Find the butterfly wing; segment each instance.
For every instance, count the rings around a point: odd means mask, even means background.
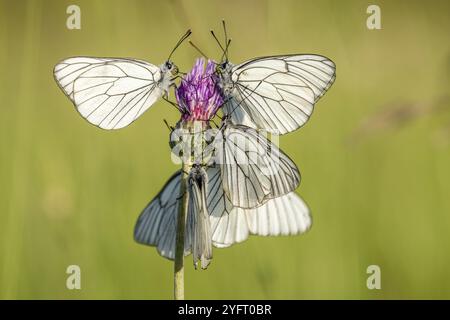
[[[276,134],[284,134],[296,130],[307,122],[313,111],[314,104],[329,88],[335,80],[335,64],[327,58],[319,55],[286,55],[282,56],[263,57],[251,60],[235,66],[231,69],[231,81],[233,85],[230,93],[223,108],[223,112],[231,117],[233,123],[266,130]]]
[[[223,248],[246,240],[250,234],[265,236],[292,235],[303,233],[309,229],[312,222],[308,207],[300,197],[293,192],[277,198],[269,200],[261,206],[251,209],[245,209],[234,207],[226,196],[222,187],[222,181],[219,167],[211,167],[206,170],[208,178],[206,201],[208,212],[210,216],[210,234],[212,242],[215,247]],[[177,220],[180,197],[179,196],[181,173],[177,172],[169,180],[161,191],[142,212],[135,226],[134,237],[137,242],[145,245],[156,246],[159,254],[173,261],[175,254],[175,245]],[[191,254],[191,246],[195,240],[195,225],[199,222],[192,218],[203,202],[201,192],[191,192],[191,210],[188,214],[185,237],[185,256]]]
[[[214,166],[207,169],[208,179],[208,184],[207,203],[210,216],[210,224],[213,244],[217,247],[226,247],[234,243],[243,241],[247,239],[249,232],[245,215],[240,214],[234,209],[230,201],[225,194],[222,185],[221,172],[219,166]]]
[[[292,192],[285,195],[268,201],[263,205],[257,208],[244,210],[246,217],[250,234],[265,236],[294,235],[303,233],[310,229],[312,224],[312,220],[309,209],[305,202],[294,192]],[[236,209],[241,211],[244,209]]]
[[[296,235],[304,233],[310,229],[312,221],[309,209],[305,203],[294,191],[283,196],[269,200],[259,207],[251,209],[244,209],[236,207],[218,217],[211,216],[211,221],[216,221],[213,236],[213,242],[214,246],[221,248],[227,247],[246,240],[250,234],[264,236]]]
[[[166,258],[173,260],[175,256],[175,245],[177,220],[179,209],[179,203],[181,200],[180,190],[181,172],[179,171],[172,176],[159,193],[145,208],[139,217],[134,230],[134,239],[139,243],[151,246],[156,246],[160,255]],[[185,249],[184,256],[190,254],[191,250],[192,229],[191,228],[192,224],[189,220],[186,225],[185,240]]]
[[[163,76],[159,67],[146,62],[138,60],[115,58],[74,57],[63,60],[54,67],[54,77],[60,87],[74,104],[78,112],[89,122],[103,129],[120,129],[130,124],[140,116],[164,94],[164,90],[158,85]]]
[[[259,206],[269,199],[286,194],[296,189],[300,182],[300,174],[294,162],[263,135],[254,129],[243,126],[239,126],[227,123],[216,137],[214,142],[216,153],[214,160],[221,168],[221,177],[223,181],[223,188],[232,205],[243,208],[251,208]]]
[[[191,225],[191,230],[193,230],[191,244],[192,242],[192,249],[194,265],[196,268],[199,260],[202,269],[206,269],[212,258],[212,247],[211,232],[207,201],[207,187],[208,181],[206,171],[201,167],[196,167],[191,170],[188,179],[188,192],[189,196],[188,209],[188,220]]]

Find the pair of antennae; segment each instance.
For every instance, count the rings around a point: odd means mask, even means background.
[[[174,48],[169,55],[168,59],[167,60],[169,61],[173,54],[180,45],[191,35],[192,31],[189,29],[188,29],[185,34],[181,37],[177,43]]]
[[[222,62],[225,56],[226,61],[228,61],[228,49],[232,39],[228,39],[228,37],[226,27],[225,20],[222,20],[223,32],[224,30],[225,43],[223,46],[220,42],[220,41],[215,34],[213,30],[210,30],[210,32],[213,37],[223,52],[221,59]],[[203,56],[208,59],[207,55],[202,52],[191,40],[187,41]]]
[[[224,61],[228,61],[228,49],[231,42],[231,39],[228,39],[225,20],[222,20],[222,24],[225,40],[224,46],[223,47],[219,40],[216,36],[213,30],[210,30],[211,33],[213,37],[216,41],[220,48],[222,49],[223,53],[221,60],[223,61],[224,56],[226,60]]]

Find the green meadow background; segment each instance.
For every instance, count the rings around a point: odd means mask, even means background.
[[[143,207],[153,198],[178,166],[171,164],[165,118],[173,125],[179,116],[174,108],[163,102],[157,103],[140,119],[127,128],[115,132],[101,130],[84,121],[57,86],[52,75],[53,66],[62,58],[78,55],[134,57],[161,64],[186,28],[192,28],[194,42],[213,58],[221,55],[209,34],[210,27],[219,31],[221,18],[226,19],[233,40],[230,56],[235,63],[257,56],[287,53],[318,53],[331,58],[337,65],[337,79],[331,90],[318,102],[313,116],[305,127],[281,138],[280,146],[299,166],[303,179],[298,191],[312,209],[314,224],[310,232],[302,236],[270,238],[256,237],[227,249],[215,249],[212,265],[205,271],[194,270],[190,256],[186,261],[186,297],[193,299],[450,299],[450,86],[450,5],[448,1],[255,1],[38,1],[8,1],[0,0],[0,299],[172,299],[173,263],[158,256],[154,248],[135,244],[132,236],[134,224]],[[184,72],[190,68],[198,53],[185,43],[173,58]],[[66,267],[73,264],[81,266],[82,290],[66,290]],[[368,30],[366,8],[373,3],[381,6],[382,30]],[[382,290],[367,290],[367,267],[373,264],[381,266]],[[68,30],[66,9],[71,3],[81,6],[81,30]]]

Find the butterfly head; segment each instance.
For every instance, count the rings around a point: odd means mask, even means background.
[[[234,66],[228,61],[226,60],[222,62],[217,64],[215,70],[218,75],[223,76],[224,76],[231,73],[232,66]]]
[[[222,62],[224,63],[219,63],[216,65],[216,69],[215,70],[217,74],[221,74],[225,71],[226,67],[226,63],[228,62]]]
[[[231,78],[232,72],[233,64],[226,60],[225,61],[217,64],[215,70],[215,72],[219,79],[218,84],[222,91],[225,95],[229,95],[230,94],[232,89],[233,89],[233,83]]]
[[[168,72],[169,73],[173,76],[175,76],[179,73],[179,69],[178,68],[172,61],[168,60],[163,64],[163,65],[161,68],[163,72],[164,73]]]

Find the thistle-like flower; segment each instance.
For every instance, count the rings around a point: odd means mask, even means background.
[[[172,155],[176,158],[182,157],[182,163],[202,165],[208,163],[210,155],[207,148],[213,139],[217,130],[212,130],[209,122],[215,115],[224,102],[222,91],[218,85],[218,78],[215,69],[216,63],[210,60],[205,63],[204,58],[198,58],[191,71],[182,79],[180,84],[175,90],[175,95],[177,100],[178,108],[181,113],[181,118],[176,127],[171,133],[170,142],[172,149]]]
[[[217,84],[217,76],[215,73],[215,69],[216,63],[208,59],[205,69],[205,61],[203,58],[199,58],[195,63],[193,69],[182,80],[175,92],[176,97],[182,116],[182,121],[208,121],[214,116],[223,103],[224,100],[220,89]]]

